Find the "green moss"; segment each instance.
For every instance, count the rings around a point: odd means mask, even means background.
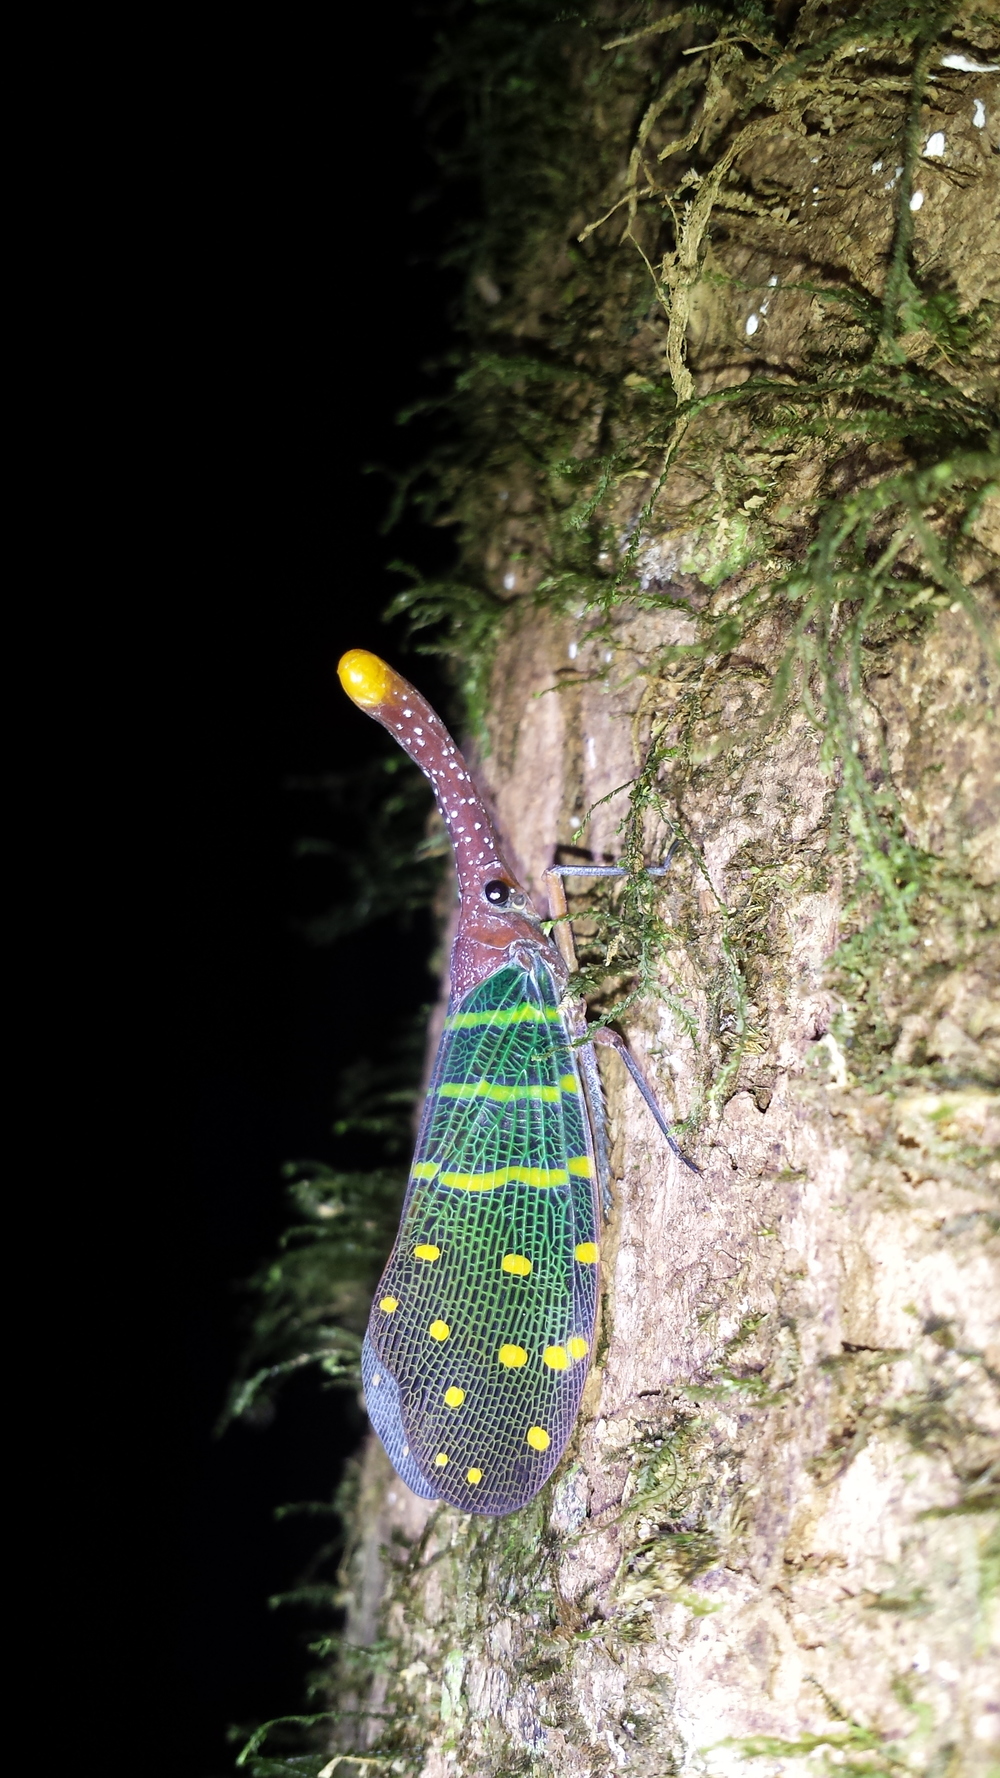
[[[288,1194],[298,1218],[282,1238],[280,1253],[250,1280],[248,1287],[256,1306],[243,1364],[244,1375],[234,1383],[219,1431],[234,1418],[260,1412],[262,1402],[291,1372],[315,1364],[331,1380],[356,1386],[360,1380],[360,1349],[372,1291],[393,1236],[405,1182],[405,1171],[388,1168],[360,1173],[339,1173],[320,1163],[300,1162],[287,1166]]]
[[[329,1754],[290,1754],[284,1758],[265,1755],[261,1751],[269,1739],[279,1740],[306,1731],[315,1731],[324,1726],[356,1716],[358,1712],[326,1710],[320,1712],[292,1714],[272,1719],[256,1728],[242,1746],[235,1760],[237,1769],[246,1767],[252,1778],[284,1778],[284,1774],[298,1774],[300,1778],[318,1778],[320,1771],[329,1764]],[[366,1763],[376,1770],[389,1762],[382,1760],[366,1762],[365,1756],[359,1756],[362,1766]],[[238,1731],[234,1731],[231,1739],[242,1739]],[[352,1756],[345,1753],[344,1760],[350,1760]]]
[[[417,646],[449,660],[472,727],[485,732],[493,645],[527,610],[572,611],[596,638],[610,634],[622,607],[685,611],[696,639],[647,663],[646,737],[618,836],[627,879],[591,897],[578,984],[604,1022],[656,996],[699,1047],[697,1091],[682,1131],[712,1119],[741,1085],[767,1105],[768,985],[780,985],[791,947],[782,906],[839,878],[847,889],[843,939],[830,975],[843,1007],[834,1031],[857,1082],[881,1086],[945,1075],[923,1060],[893,1064],[906,976],[918,998],[927,982],[913,955],[919,932],[954,918],[979,895],[968,879],[912,841],[872,724],[871,679],[898,644],[923,637],[945,606],[960,605],[982,638],[984,619],[963,578],[975,518],[1000,469],[994,412],[984,397],[997,313],[985,303],[970,311],[914,264],[910,198],[930,52],[960,8],[878,0],[835,25],[813,7],[786,43],[776,7],[746,3],[660,11],[640,3],[570,13],[556,0],[504,0],[446,17],[429,95],[449,119],[445,168],[481,180],[484,212],[455,248],[469,275],[463,329],[439,449],[413,471],[407,497],[458,540],[454,574],[433,582],[397,563],[408,583],[392,610],[410,622]],[[418,1545],[383,1551],[406,1648],[435,1644],[425,1578],[441,1577],[455,1637],[486,1634],[508,1611],[535,1618],[527,1679],[546,1688],[581,1642],[635,1642],[649,1633],[646,1598],[665,1594],[696,1612],[714,1608],[696,1579],[739,1539],[739,1504],[725,1514],[713,1493],[727,1405],[750,1417],[787,1398],[798,1373],[793,1329],[780,1348],[754,1316],[743,1323],[706,1379],[680,1394],[658,1437],[640,1441],[620,1522],[625,1547],[610,1621],[558,1594],[559,1539],[550,1531],[551,1486],[521,1514],[487,1523],[436,1513]],[[694,315],[713,324],[742,283],[719,263],[718,229],[746,217],[781,254],[799,251],[775,196],[742,176],[742,152],[778,136],[823,137],[829,111],[865,142],[861,64],[844,46],[873,46],[910,89],[886,100],[880,127],[904,146],[888,275],[878,298],[848,275],[782,286],[822,312],[822,336],[779,372],[699,395],[687,357]],[[264,1276],[252,1392],[299,1362],[353,1366],[366,1282],[389,1246],[400,1177],[387,1167],[367,1212],[362,1182],[306,1170],[294,1178],[308,1198],[282,1255]],[[771,834],[735,854],[720,893],[683,818],[693,796],[744,800],[747,766],[771,754],[805,718],[814,730],[830,790],[819,833],[794,843]],[[376,1672],[388,1720],[369,1758],[414,1770],[443,1713],[456,1747],[466,1712],[459,1649],[428,1676],[425,1702],[400,1679],[401,1647],[385,1629],[373,1650],[341,1646],[335,1686],[363,1695]],[[835,1433],[813,1470],[828,1482],[863,1448],[880,1410],[882,1354],[849,1354],[833,1369]],[[745,1757],[796,1758],[830,1749],[829,1770],[907,1771],[901,1752],[829,1706],[844,1726],[832,1736],[741,1741]],[[957,1451],[967,1431],[933,1389],[893,1407],[890,1429],[916,1449]],[[698,587],[642,588],[643,550],[666,537]],[[496,1773],[545,1769],[494,1725],[489,1760]],[[674,870],[661,886],[643,874],[651,834],[670,837]],[[872,1610],[920,1611],[918,1590],[880,1597]],[[500,516],[516,508],[519,527],[502,562]],[[962,1482],[968,1512],[985,1509],[980,1477]],[[804,462],[817,472],[804,512],[796,480]],[[378,1082],[353,1082],[376,1096],[361,1116],[379,1120]],[[726,698],[739,693],[741,721],[721,721]],[[758,1339],[766,1358],[758,1369],[746,1356]],[[523,590],[507,598],[508,567]]]
[[[427,644],[463,660],[473,717],[482,716],[490,642],[507,620],[481,551],[509,485],[529,492],[538,572],[530,600],[608,617],[622,600],[654,603],[635,584],[639,550],[671,508],[673,477],[681,470],[706,490],[683,519],[691,538],[681,567],[721,593],[698,614],[699,643],[684,651],[689,721],[762,623],[777,617],[788,635],[761,741],[773,740],[796,706],[817,726],[832,787],[830,850],[844,861],[852,891],[836,979],[848,1011],[839,1033],[862,1080],[882,1072],[895,1030],[877,992],[886,961],[912,945],[918,911],[970,887],[909,842],[889,775],[863,753],[867,673],[893,641],[915,635],[955,600],[982,622],[955,564],[977,508],[1000,468],[991,407],[957,387],[954,368],[980,363],[996,316],[986,303],[965,314],[952,291],[921,287],[912,259],[911,186],[930,54],[959,9],[881,2],[832,27],[816,22],[790,57],[768,7],[709,7],[643,22],[643,8],[613,9],[627,29],[603,48],[587,20],[538,2],[476,20],[447,46],[437,82],[476,80],[511,103],[476,115],[459,156],[492,169],[482,235],[469,241],[471,350],[455,381],[450,417],[464,449],[461,466],[448,451],[424,466],[420,498],[458,524],[467,579],[402,595]],[[694,290],[731,287],[708,253],[716,209],[738,209],[740,153],[773,131],[794,131],[834,100],[848,127],[861,84],[840,55],[846,41],[896,56],[911,72],[889,273],[881,303],[854,286],[788,285],[825,305],[828,325],[821,365],[696,396],[686,362],[685,336]],[[724,1103],[764,1038],[748,1015],[755,967],[767,956],[765,924],[719,902],[715,934],[667,921],[648,884],[633,877],[619,900],[596,908],[604,971],[595,958],[580,981],[607,1020],[657,993],[690,1029],[694,1010],[668,968],[672,944],[685,945],[710,1006],[705,1078],[691,1126]],[[820,498],[813,532],[795,564],[768,574],[767,559],[783,560],[781,463],[796,460],[808,438],[832,491],[856,454],[909,460],[837,498]],[[667,748],[655,734],[631,789],[621,853],[638,868],[651,813],[676,824],[685,782],[699,769],[688,742]],[[612,143],[632,135],[628,188],[608,213],[626,224],[619,243],[608,222],[587,224],[575,248],[554,247],[573,211],[594,203],[612,178]],[[649,299],[663,316],[666,380],[633,369],[630,335],[651,327]],[[484,263],[504,273],[492,311],[477,302],[475,276]],[[647,493],[621,547],[622,499],[635,484]],[[733,596],[726,586],[753,562],[766,566]],[[539,285],[559,296],[555,308],[537,309]],[[764,216],[759,196],[743,189],[739,202]],[[761,903],[789,863],[759,885]],[[601,421],[588,443],[585,417],[596,411]]]

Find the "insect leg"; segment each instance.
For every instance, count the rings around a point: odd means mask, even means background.
[[[674,1153],[693,1171],[700,1172],[699,1168],[683,1154],[672,1134],[670,1125],[665,1120],[654,1095],[624,1039],[617,1033],[606,1027],[593,1027],[591,1034],[592,1043],[598,1043],[616,1050],[636,1084],[650,1112]]]
[[[578,967],[563,879],[570,877],[624,877],[630,874],[626,867],[615,865],[554,865],[545,871],[543,879],[548,899],[550,917],[554,923],[552,936],[570,972],[575,972]],[[645,868],[644,874],[654,877],[662,877],[669,869],[676,841],[670,846],[661,865]]]
[[[579,1046],[576,1052],[592,1136],[602,1209],[605,1217],[609,1216],[612,1204],[610,1164],[607,1145],[606,1122],[603,1089],[595,1051],[591,1042]]]
[[[551,895],[553,886],[549,885],[549,878],[563,879],[567,877],[600,878],[625,877],[632,874],[626,866],[616,865],[572,864],[551,866],[544,874]],[[657,866],[641,866],[641,874],[653,877],[660,877],[667,874],[679,842],[675,839],[668,848],[662,863]],[[558,911],[566,912],[564,898],[564,906]]]
[[[552,936],[570,973],[577,971],[578,966],[571,926],[568,917],[568,908],[563,879],[565,875],[573,873],[562,867],[553,867],[545,872],[543,877],[548,899],[550,917],[554,922]]]
[[[682,1153],[660,1109],[655,1097],[624,1040],[606,1027],[594,1027],[590,1042],[580,1048],[580,1063],[593,1133],[603,1201],[606,1212],[610,1202],[610,1172],[606,1143],[603,1093],[593,1044],[598,1042],[617,1051],[636,1084],[653,1117],[672,1150],[690,1170],[700,1172],[699,1168]],[[544,876],[552,918],[558,922],[553,929],[553,936],[569,969],[575,971],[578,965],[569,921],[565,917],[568,911],[564,883],[565,877],[621,877],[629,874],[625,866],[581,865],[549,867]],[[662,866],[646,867],[645,875],[657,877],[667,874],[677,840],[668,849]]]

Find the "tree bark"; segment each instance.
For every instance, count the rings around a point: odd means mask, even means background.
[[[761,25],[653,30],[615,52],[568,38],[563,63],[583,186],[557,194],[531,239],[481,270],[481,353],[534,358],[551,380],[514,390],[516,425],[470,420],[471,464],[450,485],[469,579],[499,601],[479,772],[511,856],[535,894],[557,847],[613,858],[637,838],[650,862],[678,839],[656,908],[631,915],[612,899],[581,933],[592,957],[613,934],[596,1011],[639,982],[621,1026],[702,1173],[692,1175],[667,1150],[615,1058],[602,1057],[617,1190],[603,1245],[603,1330],[570,1454],[535,1504],[504,1522],[465,1517],[411,1497],[373,1440],[366,1450],[345,1581],[350,1600],[339,1699],[374,1714],[337,1731],[339,1749],[424,1778],[532,1772],[559,1774],[856,1770],[985,1775],[1000,1756],[995,1610],[1000,1356],[998,1265],[997,684],[991,643],[1000,531],[981,416],[995,398],[999,93],[997,12],[950,11],[920,38],[909,14],[854,31],[815,8],[760,55]],[[649,13],[609,8],[600,42],[656,24]],[[670,387],[673,408],[658,432],[641,405]],[[556,442],[547,453],[522,416],[533,402]],[[622,199],[621,210],[580,242],[589,223]],[[953,402],[937,436],[920,428]]]

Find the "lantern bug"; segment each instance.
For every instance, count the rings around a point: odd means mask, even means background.
[[[601,1085],[593,1043],[616,1048],[672,1150],[684,1161],[650,1090],[621,1037],[605,1028],[587,1029],[584,1005],[563,999],[575,959],[563,885],[565,875],[622,875],[619,867],[557,867],[546,873],[556,940],[552,941],[504,858],[497,836],[460,751],[422,694],[373,653],[351,649],[339,662],[340,681],[353,701],[388,730],[430,780],[454,849],[460,894],[448,1009],[427,1095],[396,1241],[376,1293],[363,1349],[362,1372],[369,1417],[399,1475],[415,1493],[476,1514],[503,1516],[536,1495],[559,1461],[577,1416],[594,1338],[598,1304],[600,1221],[610,1197]]]

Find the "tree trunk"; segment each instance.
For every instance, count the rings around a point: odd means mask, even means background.
[[[990,635],[1000,542],[991,439],[1000,208],[996,9],[804,9],[662,27],[646,9],[611,5],[590,31],[546,8],[517,18],[534,84],[540,157],[554,170],[520,233],[485,235],[469,298],[476,344],[459,410],[468,450],[445,493],[463,528],[465,579],[451,646],[470,668],[472,595],[495,616],[479,773],[514,861],[535,894],[552,855],[657,859],[676,841],[663,891],[573,898],[595,1013],[634,997],[618,1020],[702,1173],[688,1172],[666,1148],[615,1057],[603,1058],[616,1189],[603,1247],[603,1331],[568,1457],[535,1504],[504,1521],[466,1517],[410,1496],[373,1440],[366,1451],[345,1584],[352,1599],[338,1684],[352,1716],[335,1743],[387,1770],[446,1776],[826,1770],[984,1775],[1000,1755],[1000,1690],[991,1625],[997,1570],[995,1465],[1000,1424],[996,905],[997,698]],[[512,182],[528,153],[506,137]],[[503,157],[490,215],[505,202]]]

